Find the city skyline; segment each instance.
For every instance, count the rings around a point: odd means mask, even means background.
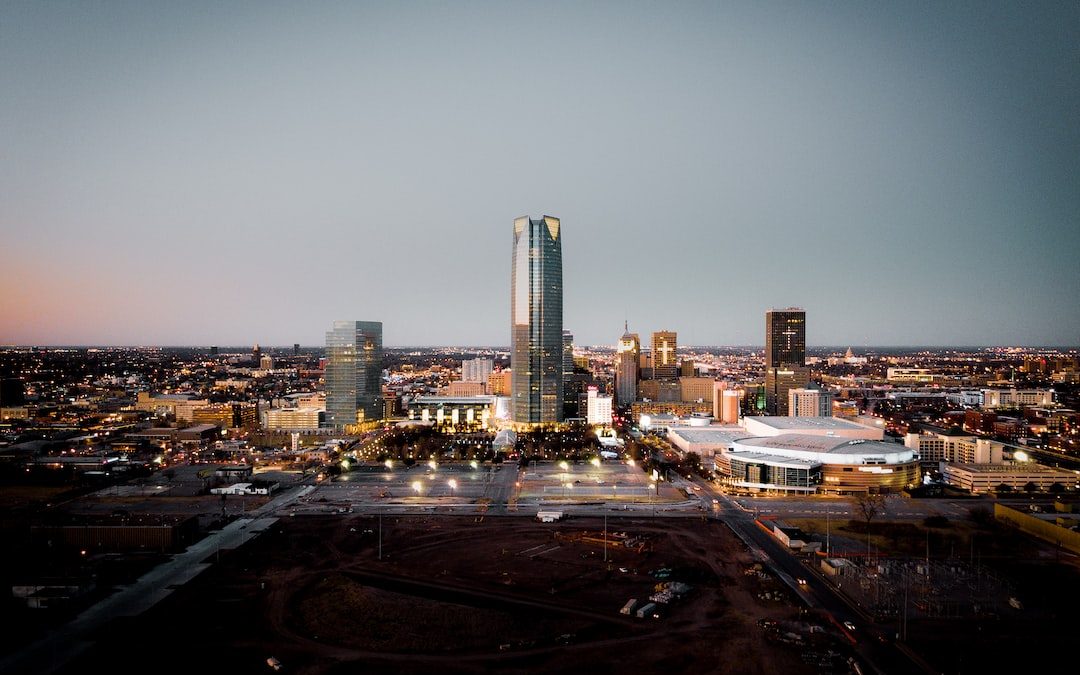
[[[575,238],[564,259],[566,325],[584,345],[614,344],[625,319],[644,333],[670,326],[686,345],[756,345],[763,307],[798,305],[813,313],[808,344],[848,346],[1079,345],[1080,167],[1078,5],[1044,2],[1013,6],[748,3],[672,6],[469,4],[447,7],[147,4],[6,3],[0,10],[0,142],[6,150],[0,173],[0,345],[320,345],[323,327],[340,316],[382,316],[387,345],[506,345],[505,224],[516,213],[558,213]],[[544,51],[519,49],[520,26],[546,38]],[[468,318],[434,288],[469,295]]]

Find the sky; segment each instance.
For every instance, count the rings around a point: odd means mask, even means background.
[[[762,345],[766,309],[804,306],[809,345],[1080,345],[1080,3],[916,2],[436,2],[5,2],[0,9],[0,344],[74,345],[319,345],[335,319],[383,321],[386,345],[508,345],[512,220],[553,214],[563,221],[564,325],[580,344],[615,344],[626,320],[637,333],[675,329],[680,345]]]

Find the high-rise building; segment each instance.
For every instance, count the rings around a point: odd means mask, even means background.
[[[462,365],[462,375],[461,380],[465,382],[476,382],[487,383],[488,377],[492,374],[494,366],[494,360],[489,358],[477,358],[463,360]]]
[[[612,422],[612,397],[608,396],[600,396],[597,387],[589,386],[587,392],[587,414],[586,412],[587,423],[591,425],[597,425],[610,426]]]
[[[262,356],[259,360],[259,368],[262,370],[273,370],[273,358],[268,354]]]
[[[219,350],[218,346],[215,345],[210,347],[210,355],[212,356],[216,356],[219,354]]]
[[[327,360],[325,373],[326,389],[326,409],[325,422],[328,427],[340,429],[363,422],[381,419],[382,415],[381,389],[382,353],[382,322],[335,321],[331,330],[326,332],[326,348]]]
[[[678,376],[678,365],[676,360],[677,340],[677,334],[673,331],[659,331],[652,334],[652,366],[654,379],[661,379],[674,378]]]
[[[564,383],[563,379],[562,266],[560,220],[546,215],[536,221],[524,215],[514,221],[511,287],[511,319],[512,420],[518,424],[537,424],[558,422],[562,420]]]
[[[766,346],[765,350],[766,372],[766,409],[773,415],[788,415],[788,393],[791,389],[804,388],[809,382],[809,371],[805,365],[805,311],[800,308],[791,308],[770,310],[766,312]]]
[[[805,310],[798,308],[789,308],[781,310],[773,309],[766,312],[766,347],[765,351],[766,369],[795,366],[805,367],[805,348],[806,344],[805,321]]]
[[[300,344],[298,343],[294,343],[293,348],[293,356],[298,356],[300,352]]]
[[[563,419],[566,419],[579,416],[579,398],[580,392],[572,384],[576,361],[574,354],[574,341],[573,334],[567,330],[562,331],[562,356],[563,402]]]
[[[801,388],[788,390],[788,416],[797,417],[832,417],[833,394],[829,391],[817,389]]]
[[[616,401],[619,406],[627,406],[633,403],[637,398],[637,389],[639,376],[638,366],[640,347],[640,340],[638,335],[628,331],[628,324],[624,324],[624,333],[618,342],[616,362]]]

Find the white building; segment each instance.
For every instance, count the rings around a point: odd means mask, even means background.
[[[493,359],[479,358],[462,361],[462,381],[467,382],[478,382],[486,384],[493,371],[494,363]]]
[[[796,388],[788,391],[788,416],[793,417],[832,417],[833,392],[816,389]]]
[[[969,434],[955,434],[951,433],[922,435],[910,432],[905,438],[905,446],[916,451],[922,463],[946,462],[964,464],[1000,464],[1003,460],[1003,444],[986,438],[979,438]]]
[[[987,408],[1032,406],[1053,406],[1054,390],[1020,389],[982,389],[983,407]]]
[[[889,382],[908,383],[928,383],[939,382],[946,377],[941,373],[935,373],[929,369],[921,368],[895,368],[888,368],[886,378]]]
[[[271,409],[267,411],[266,423],[267,429],[276,430],[297,431],[318,429],[324,417],[325,409],[310,407],[302,408],[285,408]]]
[[[612,397],[606,396],[599,396],[598,391],[596,387],[589,387],[587,394],[587,420],[588,424],[593,425],[610,426],[612,422],[613,402]]]

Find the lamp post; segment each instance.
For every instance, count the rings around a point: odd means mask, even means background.
[[[650,504],[653,517],[656,514],[654,502],[654,490],[658,490],[658,484],[654,482],[650,484],[649,488]]]
[[[457,485],[456,479],[451,479],[447,481],[451,491],[451,496],[454,498]]]

